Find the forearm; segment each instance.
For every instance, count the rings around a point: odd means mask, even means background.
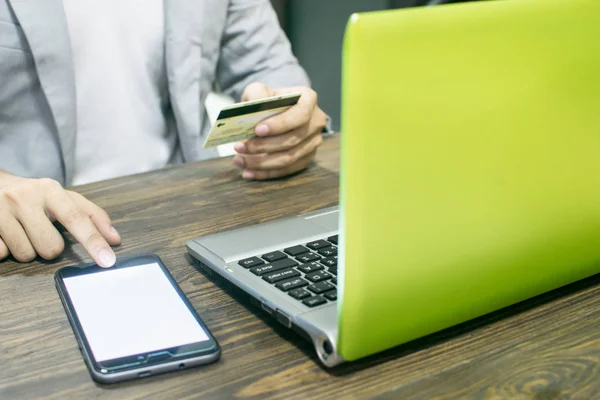
[[[240,101],[244,89],[252,82],[262,82],[273,88],[296,86],[310,86],[310,82],[306,74],[292,53],[290,44],[285,34],[281,29],[275,13],[267,0],[241,1],[232,0],[230,5],[226,30],[223,35],[220,61],[217,70],[217,79],[222,91]]]

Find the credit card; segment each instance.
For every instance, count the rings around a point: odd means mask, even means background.
[[[239,103],[223,108],[220,112],[202,148],[209,148],[224,144],[240,141],[256,136],[255,127],[262,121],[275,115],[282,113],[297,103],[301,95],[299,92],[252,101]]]

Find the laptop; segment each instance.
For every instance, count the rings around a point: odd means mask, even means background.
[[[343,59],[340,203],[337,207],[192,239],[186,244],[191,255],[205,269],[233,285],[288,328],[297,330],[313,343],[320,362],[329,367],[364,357],[455,325],[600,272],[600,41],[600,3],[595,0],[525,0],[469,3],[352,15],[344,38]]]

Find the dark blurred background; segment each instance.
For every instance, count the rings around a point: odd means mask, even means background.
[[[344,31],[347,20],[352,13],[370,11],[440,4],[456,2],[461,0],[271,0],[279,16],[281,24],[290,39],[295,54],[308,73],[312,81],[314,89],[319,93],[320,105],[333,119],[333,129],[339,130],[340,119],[341,51]]]

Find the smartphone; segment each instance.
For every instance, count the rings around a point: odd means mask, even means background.
[[[299,92],[251,101],[238,103],[222,108],[202,148],[208,148],[220,145],[247,139],[256,136],[255,129],[256,125],[263,120],[279,114],[287,110],[298,102],[301,96]]]
[[[93,264],[62,268],[55,273],[55,283],[81,352],[93,379],[101,383],[113,383],[136,378],[141,378],[176,370],[186,369],[218,360],[220,356],[220,346],[184,294],[159,257],[154,254],[119,259],[114,267],[106,269]]]

